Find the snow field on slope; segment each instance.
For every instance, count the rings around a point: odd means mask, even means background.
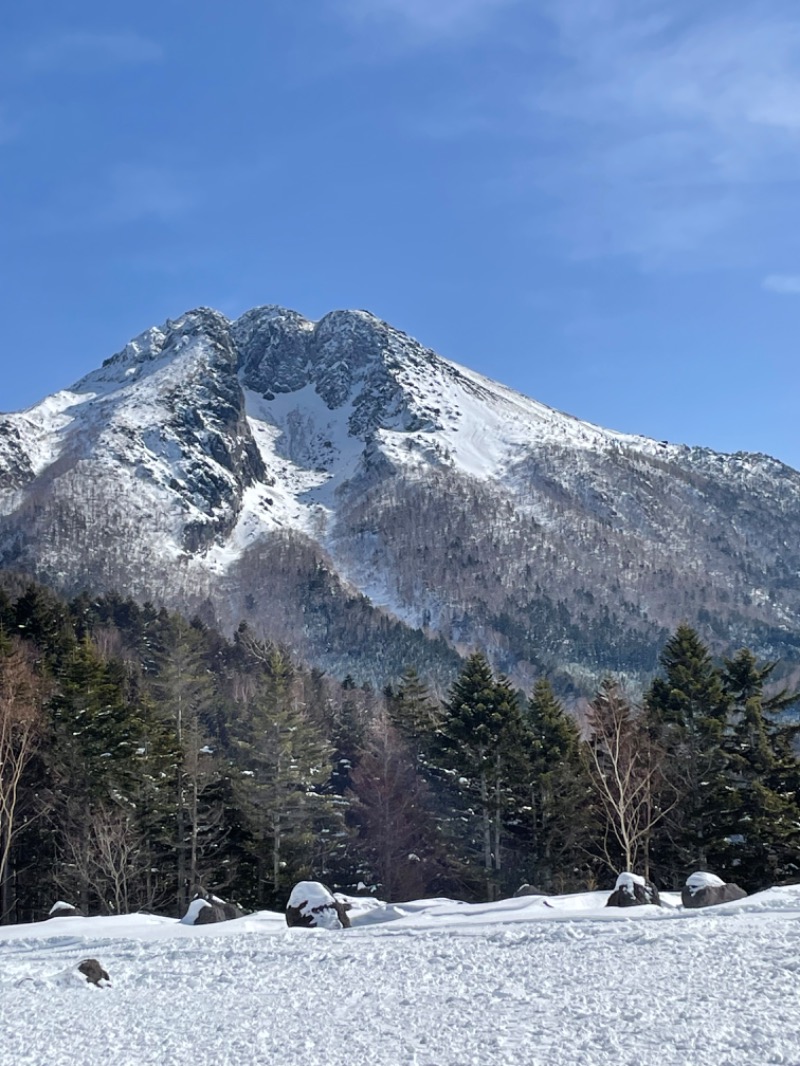
[[[150,1066],[234,1066],[612,1066],[797,1066],[800,1060],[797,941],[800,891],[779,890],[707,913],[651,908],[601,913],[598,896],[553,901],[547,909],[539,897],[471,908],[440,902],[393,908],[400,920],[341,931],[286,929],[280,915],[264,914],[214,927],[189,928],[165,919],[63,919],[0,931],[0,1062],[22,1066]],[[91,955],[109,970],[113,986],[99,990],[75,980],[73,967]]]

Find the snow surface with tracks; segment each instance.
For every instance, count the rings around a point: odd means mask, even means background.
[[[670,894],[663,908],[603,909],[607,892],[554,898],[528,897],[479,906],[436,900],[385,907],[365,903],[353,912],[354,927],[344,931],[287,929],[281,914],[266,912],[215,926],[188,927],[172,919],[141,915],[106,918],[64,918],[0,929],[0,1063],[18,1066],[150,1066],[228,1066],[552,1066],[759,1066],[800,1063],[800,886],[778,889],[706,911],[683,911]],[[95,956],[110,973],[111,987],[93,988],[74,972],[78,962]]]

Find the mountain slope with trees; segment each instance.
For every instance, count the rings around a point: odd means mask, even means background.
[[[232,321],[203,308],[144,332],[82,381],[24,412],[0,416],[0,567],[24,571],[71,597],[85,589],[126,595],[195,616],[232,634],[243,618],[257,635],[328,671],[380,686],[412,662],[444,688],[457,672],[460,655],[480,646],[493,666],[527,688],[546,673],[560,693],[590,693],[605,672],[623,673],[642,683],[656,669],[659,647],[684,619],[710,635],[718,649],[747,645],[761,658],[800,666],[800,474],[764,455],[729,455],[612,432],[571,418],[445,359],[366,312],[335,312],[314,323],[286,309],[265,306]]]
[[[503,898],[526,882],[547,893],[612,883],[618,871],[633,867],[665,887],[677,887],[694,869],[710,869],[751,889],[800,877],[800,767],[796,745],[798,695],[773,685],[774,666],[745,649],[717,662],[692,629],[681,625],[662,650],[660,670],[641,702],[631,698],[620,679],[604,679],[581,728],[541,677],[527,699],[478,652],[469,656],[443,699],[436,698],[413,665],[382,691],[329,677],[295,662],[286,650],[257,638],[244,623],[230,640],[199,621],[114,596],[63,601],[39,585],[7,583],[0,595],[0,915],[5,922],[42,918],[56,898],[69,898],[87,913],[118,913],[148,908],[180,914],[201,885],[232,896],[247,907],[282,906],[296,880],[319,878],[344,891],[365,888],[393,900],[443,895],[473,900]]]

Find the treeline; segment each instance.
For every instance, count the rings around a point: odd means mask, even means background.
[[[795,877],[800,856],[800,779],[791,693],[771,691],[772,663],[759,663],[747,649],[717,664],[694,631],[682,625],[662,651],[659,675],[636,703],[613,678],[604,681],[581,722],[567,712],[543,678],[526,699],[478,653],[467,659],[444,700],[435,699],[412,667],[382,692],[299,666],[285,651],[241,626],[230,641],[202,623],[116,597],[80,597],[67,604],[36,585],[0,592],[0,914],[6,923],[42,918],[56,899],[65,898],[91,913],[119,913],[141,908],[182,914],[196,886],[211,888],[252,908],[283,905],[295,880],[316,878],[344,891],[367,888],[392,901],[439,894],[471,899],[497,898],[528,882],[545,891],[577,890],[606,882],[622,868],[645,873],[663,887],[675,887],[694,869],[707,868],[750,889]]]

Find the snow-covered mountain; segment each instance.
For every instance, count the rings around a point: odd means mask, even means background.
[[[147,331],[74,386],[23,412],[0,416],[0,566],[27,571],[65,591],[112,589],[201,613],[230,627],[243,619],[327,668],[379,681],[412,661],[447,672],[454,651],[479,644],[521,681],[556,667],[580,687],[605,669],[649,672],[668,628],[687,618],[723,647],[746,643],[763,653],[800,661],[800,473],[762,455],[728,455],[612,432],[569,417],[443,358],[366,312],[334,312],[315,323],[283,308],[263,306],[232,322],[213,310],[199,309]]]

